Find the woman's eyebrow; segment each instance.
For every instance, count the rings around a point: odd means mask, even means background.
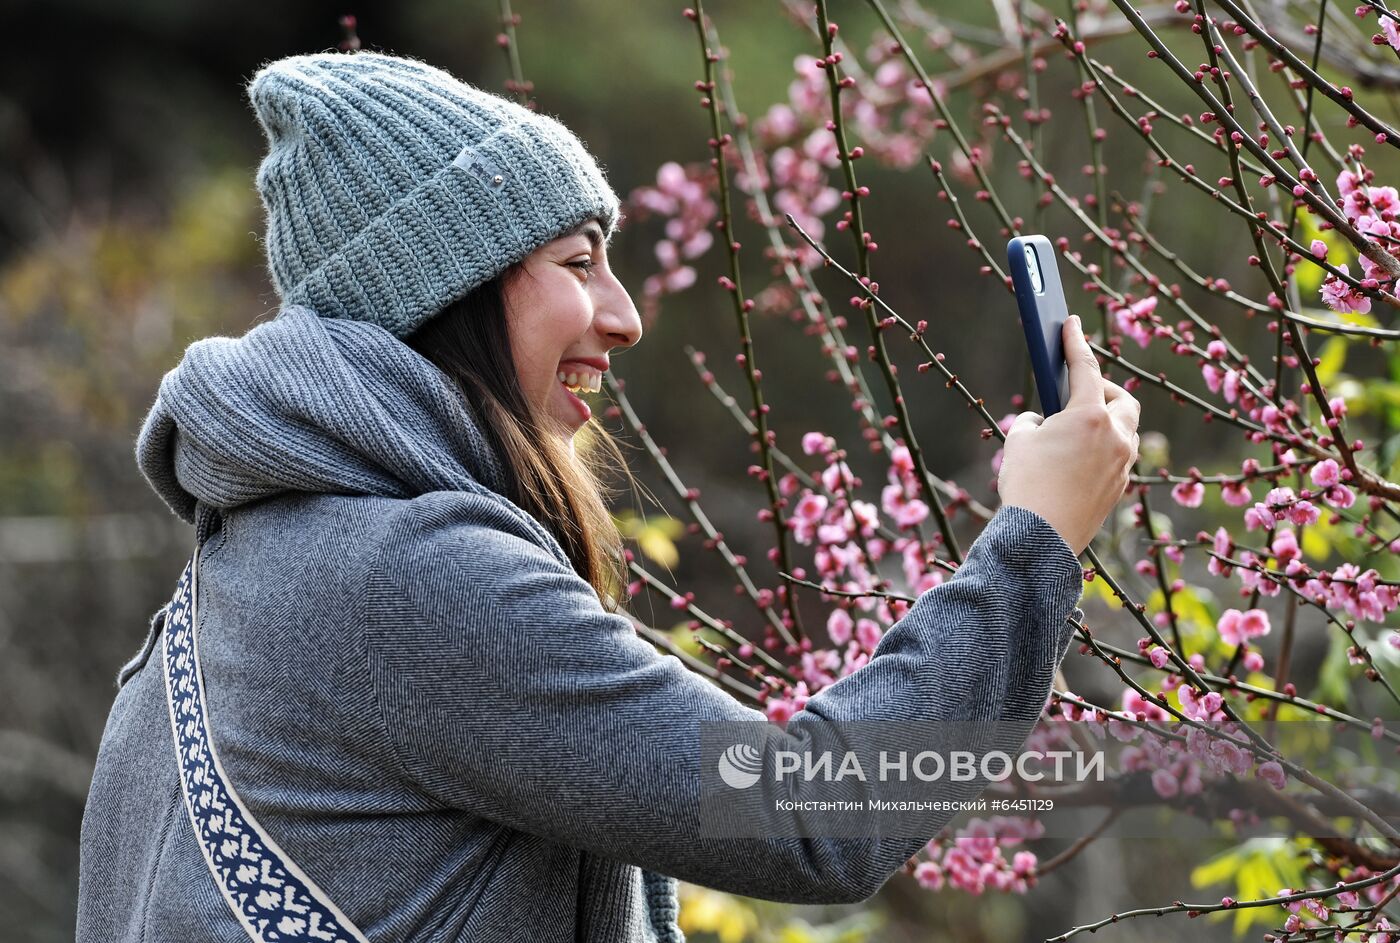
[[[596,249],[602,244],[603,240],[602,230],[596,222],[590,221],[574,231],[571,235],[583,235],[588,239],[592,248]]]

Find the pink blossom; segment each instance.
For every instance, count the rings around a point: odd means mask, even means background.
[[[1385,34],[1386,42],[1390,42],[1390,47],[1400,53],[1400,27],[1397,27],[1396,22],[1393,17],[1380,17],[1380,33]]]
[[[1320,512],[1311,502],[1304,500],[1297,500],[1287,511],[1287,515],[1292,522],[1300,526],[1315,523],[1320,517]]]
[[[1344,485],[1338,484],[1326,490],[1323,494],[1323,498],[1330,506],[1343,509],[1351,507],[1355,501],[1355,494],[1350,488]]]
[[[892,59],[879,66],[874,75],[874,83],[881,88],[891,88],[902,85],[906,81],[907,69],[901,61]]]
[[[835,444],[834,440],[828,435],[818,432],[807,432],[802,438],[802,448],[805,454],[812,455],[829,451]]]
[[[1386,613],[1394,610],[1400,600],[1400,594],[1395,587],[1377,585],[1378,571],[1372,567],[1363,572],[1355,563],[1345,563],[1332,570],[1333,580],[1327,585],[1316,579],[1308,582],[1307,590],[1310,595],[1321,595],[1329,601],[1329,605],[1343,608],[1354,618],[1378,622],[1383,621]]]
[[[695,269],[689,266],[681,266],[667,272],[663,277],[663,284],[667,292],[672,294],[680,292],[694,284],[696,279]]]
[[[903,445],[899,445],[890,451],[890,460],[891,468],[902,476],[914,474],[915,469],[911,454],[908,448]]]
[[[1381,220],[1388,222],[1396,218],[1397,213],[1400,212],[1400,194],[1395,187],[1385,186],[1383,187],[1368,187],[1367,192],[1369,202],[1373,211],[1378,214]],[[1382,17],[1383,20],[1388,20],[1388,17]]]
[[[882,489],[882,508],[895,519],[897,525],[901,530],[913,527],[928,517],[929,508],[923,501],[916,499],[908,499],[903,484],[891,484]]]
[[[825,496],[808,491],[803,495],[794,508],[789,521],[796,540],[803,545],[810,544],[815,536],[828,506],[828,500]]]
[[[1370,205],[1367,186],[1358,186],[1343,198],[1343,210],[1349,221],[1357,222],[1369,216]]]
[[[695,283],[695,269],[681,263],[681,258],[693,259],[707,251],[714,241],[708,227],[717,213],[717,205],[707,196],[713,170],[703,164],[682,165],[671,160],[658,167],[655,187],[637,187],[629,194],[628,204],[640,219],[653,214],[665,217],[665,238],[656,244],[655,252],[662,271],[645,278],[643,285],[643,312],[645,317],[655,317],[662,296],[682,291]]]
[[[1275,532],[1275,536],[1271,546],[1272,553],[1281,563],[1286,565],[1289,561],[1298,558],[1301,554],[1297,541],[1296,531],[1286,528],[1280,528]]]
[[[931,861],[922,861],[915,867],[914,876],[920,885],[930,890],[937,891],[943,888],[945,881],[942,869],[938,863]]]
[[[1130,742],[1138,738],[1141,734],[1141,729],[1133,725],[1125,723],[1114,715],[1109,714],[1107,722],[1108,733],[1116,739],[1125,742]]]
[[[1171,715],[1162,707],[1145,699],[1136,690],[1128,689],[1123,693],[1122,706],[1124,711],[1146,721],[1164,721],[1169,719]]]
[[[844,492],[850,489],[853,483],[852,475],[844,462],[837,461],[832,463],[823,469],[820,476],[823,484],[827,490],[836,493]]]
[[[1328,458],[1314,465],[1310,474],[1312,482],[1322,488],[1327,488],[1340,482],[1339,466],[1335,459]]]
[[[795,56],[793,65],[798,77],[789,85],[789,99],[796,111],[808,115],[820,113],[822,109],[828,107],[828,95],[824,71],[816,69],[816,59],[806,53]]]
[[[1272,630],[1268,615],[1264,610],[1256,608],[1243,612],[1232,608],[1227,610],[1220,618],[1217,625],[1217,630],[1224,641],[1233,645],[1243,645],[1248,639],[1267,635]]]
[[[1199,507],[1202,503],[1205,491],[1203,483],[1196,481],[1178,483],[1171,490],[1171,496],[1179,504],[1185,507]]]
[[[1217,692],[1209,692],[1198,696],[1196,691],[1188,684],[1183,684],[1178,690],[1178,697],[1181,703],[1182,710],[1188,717],[1198,720],[1210,720],[1219,710],[1223,700]]]
[[[1319,259],[1325,259],[1328,253],[1328,249],[1326,243],[1320,239],[1315,239],[1311,241],[1310,250],[1313,256]]]
[[[770,699],[765,706],[765,712],[769,720],[780,725],[785,725],[793,715],[804,708],[809,698],[808,688],[804,681],[798,681],[789,697]]]
[[[915,499],[907,502],[895,513],[895,521],[898,528],[903,529],[912,528],[928,517],[929,513],[929,508],[923,501]]]
[[[850,504],[851,512],[859,526],[859,531],[862,536],[868,538],[872,538],[879,523],[879,517],[877,508],[869,502],[861,500],[852,500]]]
[[[1223,393],[1227,402],[1234,402],[1240,398],[1242,380],[1240,372],[1231,367],[1226,372],[1223,381]]]
[[[1319,920],[1326,921],[1330,915],[1330,909],[1315,898],[1307,898],[1302,901],[1303,906],[1314,914]]]
[[[1168,769],[1160,768],[1153,771],[1151,778],[1152,785],[1157,794],[1163,798],[1171,798],[1179,793],[1179,785],[1177,779]]]
[[[815,651],[803,652],[801,656],[801,677],[811,686],[812,690],[819,690],[835,681],[836,677],[835,672],[839,669],[841,661],[839,653],[832,649],[822,649]]]
[[[840,159],[836,140],[833,134],[824,128],[820,128],[812,131],[802,143],[802,151],[805,156],[829,168],[834,168],[840,166]]]
[[[1252,501],[1252,494],[1247,484],[1241,481],[1228,481],[1221,484],[1221,497],[1225,504],[1235,507],[1242,507]]]
[[[1229,556],[1235,547],[1232,539],[1224,527],[1220,525],[1214,535],[1212,545],[1212,549],[1217,553],[1224,556]]]
[[[785,103],[776,103],[770,107],[768,111],[756,124],[756,130],[767,147],[771,147],[774,143],[790,140],[799,132],[800,125],[796,114],[790,106]]]
[[[1253,650],[1248,650],[1242,658],[1242,663],[1246,670],[1253,672],[1257,672],[1263,669],[1264,665],[1264,658],[1260,652]]]
[[[858,645],[852,644],[847,649],[845,661],[843,668],[843,676],[854,672],[865,666],[869,661],[869,654],[861,650]]]
[[[1147,347],[1153,335],[1152,325],[1153,321],[1152,314],[1158,303],[1157,296],[1149,296],[1126,307],[1120,306],[1113,312],[1119,329],[1133,338],[1143,348]]]
[[[860,645],[867,651],[873,651],[881,639],[883,632],[878,623],[869,619],[859,619],[856,625],[856,636]]]
[[[1323,302],[1331,309],[1340,312],[1352,312],[1369,313],[1372,301],[1358,289],[1353,288],[1335,276],[1331,276],[1321,285],[1320,292]],[[1347,263],[1343,263],[1335,267],[1344,274],[1349,274]]]

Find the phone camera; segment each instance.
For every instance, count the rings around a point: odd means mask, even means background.
[[[1031,282],[1032,288],[1036,294],[1042,294],[1044,290],[1044,283],[1037,256],[1033,247],[1027,244],[1023,246],[1026,263],[1026,270]]]

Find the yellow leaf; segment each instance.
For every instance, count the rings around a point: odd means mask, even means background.
[[[1323,343],[1319,355],[1319,362],[1315,368],[1319,380],[1323,387],[1330,386],[1344,364],[1348,347],[1348,341],[1341,337],[1332,337]]]
[[[646,557],[668,568],[674,567],[679,561],[679,553],[674,542],[663,532],[659,529],[654,527],[647,527],[640,532],[636,538],[639,548]]]
[[[1309,526],[1303,529],[1301,548],[1306,556],[1318,562],[1323,562],[1330,556],[1331,544],[1319,520],[1317,525]]]
[[[723,943],[741,943],[758,927],[758,918],[754,911],[739,898],[725,893],[680,882],[678,926],[685,934],[715,933]]]
[[[614,519],[622,536],[634,540],[645,557],[667,568],[675,566],[679,560],[679,552],[674,542],[684,533],[684,525],[679,519],[666,515],[659,515],[642,518],[629,509],[615,515]]]
[[[1328,261],[1335,265],[1349,260],[1348,244],[1332,230],[1323,231],[1318,228],[1311,214],[1307,212],[1301,212],[1298,217],[1301,227],[1300,243],[1304,246],[1310,246],[1313,239],[1320,239],[1328,246]],[[1310,264],[1300,265],[1296,271],[1295,278],[1302,295],[1315,295],[1326,275],[1325,270],[1315,263],[1311,256],[1304,254],[1304,261]]]
[[[1190,875],[1191,884],[1198,889],[1222,883],[1231,888],[1230,896],[1241,901],[1271,896],[1283,887],[1300,887],[1305,880],[1296,854],[1283,838],[1252,838],[1194,868]],[[1284,908],[1254,907],[1233,910],[1235,935],[1243,935],[1254,925],[1277,926]],[[1214,922],[1225,919],[1232,911],[1218,911],[1209,915]]]
[[[1339,313],[1339,316],[1342,321],[1359,326],[1370,327],[1379,327],[1379,322],[1372,314],[1356,311]]]
[[[1106,581],[1101,578],[1097,578],[1084,584],[1083,602],[1093,599],[1097,599],[1109,605],[1116,606],[1121,606],[1120,602],[1108,585]]]

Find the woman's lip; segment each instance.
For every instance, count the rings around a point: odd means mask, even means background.
[[[582,422],[586,423],[592,416],[591,409],[585,401],[571,391],[562,382],[557,384],[570,401],[577,414],[580,418]]]
[[[604,358],[593,358],[571,358],[561,361],[560,366],[570,363],[582,364],[592,367],[600,372],[605,372],[609,369],[610,363],[608,359]]]

